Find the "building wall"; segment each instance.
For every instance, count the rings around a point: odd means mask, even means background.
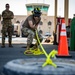
[[[43,15],[42,17],[41,15],[41,20],[43,23],[43,25],[39,25],[40,28],[43,32],[44,35],[46,32],[50,32],[52,35],[54,27],[53,24],[54,26],[54,17],[52,16],[47,16]],[[51,23],[51,25],[48,25],[49,20]]]
[[[43,21],[43,25],[40,25],[39,23],[38,30],[42,30],[43,32],[43,36],[46,32],[50,32],[52,35],[54,28],[54,16],[52,16],[42,15],[41,18],[42,23]],[[17,22],[15,21],[18,21],[22,24],[21,22],[26,21],[24,20],[28,17],[25,15],[15,15],[13,20],[12,21],[13,24]],[[51,21],[51,25],[48,25],[48,22]],[[1,27],[2,27],[0,22],[0,29],[1,31]],[[49,30],[49,28],[50,28],[50,29]]]
[[[21,22],[25,20],[27,16],[25,15],[15,15],[13,20],[12,21],[13,23],[17,23],[15,22],[17,21]]]
[[[39,23],[38,30],[42,30],[44,35],[46,32],[50,32],[52,35],[54,28],[54,16],[52,16],[42,15],[41,18],[42,23],[43,21],[43,25],[40,25]],[[13,23],[17,21],[17,20],[21,22],[24,21],[25,21],[25,20],[27,16],[15,15],[15,17]],[[51,25],[48,25],[49,20],[51,23]],[[50,29],[49,30],[49,28],[50,28]]]

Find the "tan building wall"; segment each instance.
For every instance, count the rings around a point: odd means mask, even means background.
[[[25,20],[27,16],[25,15],[15,15],[13,20],[11,21],[14,23],[16,23],[16,21],[20,21],[21,22]]]
[[[38,30],[42,30],[43,32],[43,36],[46,32],[50,32],[52,35],[54,28],[54,16],[52,16],[42,15],[41,18],[41,22],[42,20],[43,24],[38,26]],[[15,15],[13,20],[12,21],[13,24],[17,22],[15,21],[19,21],[21,23],[23,20],[24,22],[27,16],[25,15]],[[51,23],[51,25],[48,25],[49,20]],[[1,29],[1,22],[0,24],[0,31]]]
[[[43,23],[43,25],[39,25],[40,28],[43,32],[44,35],[46,32],[50,32],[52,35],[53,31],[54,25],[53,27],[54,23],[54,17],[52,16],[43,16],[45,15],[41,16],[41,20]],[[51,25],[48,25],[49,20],[51,23]]]
[[[46,32],[50,32],[52,35],[54,28],[54,16],[52,16],[42,15],[41,17],[41,21],[44,23],[41,25],[39,23],[38,30],[42,30],[44,35]],[[25,21],[25,20],[27,16],[15,15],[15,17],[13,21],[14,24],[16,21],[21,21],[19,22]],[[48,25],[49,20],[51,23],[51,25]]]

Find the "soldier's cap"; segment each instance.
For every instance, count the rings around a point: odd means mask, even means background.
[[[9,7],[9,4],[7,2],[6,7]]]

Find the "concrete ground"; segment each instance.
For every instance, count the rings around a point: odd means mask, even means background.
[[[22,59],[36,58],[46,58],[46,56],[45,55],[33,56],[35,55],[27,56],[29,55],[24,55],[24,52],[26,48],[26,42],[25,44],[26,40],[25,41],[23,37],[23,39],[19,38],[13,38],[13,41],[14,41],[13,43],[13,48],[10,48],[8,47],[8,43],[7,43],[5,48],[1,48],[0,46],[0,75],[3,75],[2,70],[3,70],[3,66],[8,62],[15,59],[21,59],[24,58]],[[54,49],[58,50],[58,46],[56,45],[49,44],[43,43],[43,46],[47,53],[48,53]],[[71,58],[67,58],[70,59],[74,59],[75,61],[75,51],[69,51],[69,54],[73,57]],[[16,42],[17,42],[19,43],[15,43],[14,42]],[[0,45],[1,47],[1,42]],[[6,39],[7,41],[7,38]],[[17,40],[18,40],[19,41],[17,41]]]

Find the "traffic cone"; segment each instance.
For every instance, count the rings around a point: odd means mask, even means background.
[[[71,57],[69,54],[68,49],[68,45],[66,33],[66,28],[65,21],[66,20],[62,19],[62,23],[60,35],[60,39],[58,47],[58,55],[55,57],[63,57],[61,58],[66,57]]]

